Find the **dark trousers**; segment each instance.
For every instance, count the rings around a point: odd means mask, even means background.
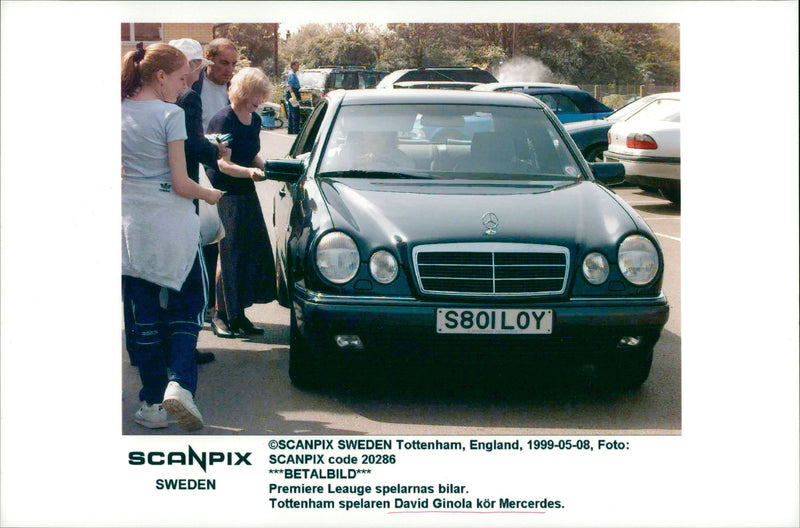
[[[300,130],[300,114],[299,107],[294,107],[287,101],[286,105],[288,121],[288,134],[299,134]]]
[[[164,390],[169,381],[175,381],[194,395],[197,387],[197,368],[195,354],[198,333],[202,326],[206,303],[207,286],[204,262],[199,251],[194,264],[180,291],[168,289],[139,278],[123,276],[123,302],[125,307],[126,341],[132,364],[138,365],[142,387],[138,398],[152,405],[163,401]],[[162,308],[160,300],[162,289],[166,291],[166,308]]]
[[[217,271],[217,262],[219,254],[219,248],[217,243],[203,246],[203,257],[205,265],[205,269],[207,276],[207,282],[208,286],[207,290],[208,306],[211,307],[215,306],[216,302],[216,289],[215,287]]]

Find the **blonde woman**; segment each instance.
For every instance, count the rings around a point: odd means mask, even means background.
[[[219,243],[219,265],[216,282],[216,314],[211,323],[213,332],[220,337],[233,337],[237,335],[260,335],[264,329],[255,327],[245,315],[245,309],[255,303],[268,303],[275,299],[275,273],[272,253],[265,222],[255,188],[255,182],[264,180],[263,161],[259,158],[261,121],[257,108],[271,96],[272,85],[264,73],[256,68],[243,68],[232,78],[229,93],[231,104],[212,117],[208,127],[208,133],[231,134],[230,147],[230,160],[218,160],[218,170],[208,169],[208,175],[214,187],[227,192],[217,206],[227,235]]]

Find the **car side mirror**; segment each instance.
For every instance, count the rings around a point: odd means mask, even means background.
[[[607,186],[620,184],[625,181],[625,169],[623,163],[613,162],[591,162],[589,165],[596,180]]]
[[[282,160],[269,160],[265,162],[264,170],[266,179],[287,183],[293,183],[298,180],[305,170],[305,166],[302,160],[290,159]]]

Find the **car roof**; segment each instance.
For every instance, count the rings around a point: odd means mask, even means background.
[[[357,66],[323,66],[325,67],[309,68],[299,70],[302,72],[322,72],[343,71],[347,71],[358,72],[362,71],[371,72],[378,72],[372,68]]]
[[[445,88],[456,88],[469,89],[472,87],[481,84],[476,82],[458,81],[401,81],[393,84],[392,86],[396,88],[415,88],[420,87]]]
[[[680,92],[668,92],[664,93],[654,94],[654,98],[673,99],[680,99]]]
[[[525,82],[519,81],[517,82],[507,82],[487,83],[476,86],[471,90],[478,91],[494,91],[511,88],[525,89],[540,88],[555,88],[577,90],[581,90],[577,85],[540,82]]]
[[[429,67],[423,67],[397,70],[390,72],[380,83],[381,87],[385,86],[388,84],[392,84],[410,72],[419,71],[436,71],[440,72],[455,71],[464,72],[473,71],[484,72],[493,78],[491,74],[488,70],[484,70],[475,66],[451,67],[436,67],[433,66]]]
[[[546,106],[538,100],[525,94],[515,93],[476,92],[467,90],[416,89],[402,90],[381,90],[367,89],[365,90],[337,90],[329,93],[328,97],[334,102],[341,100],[341,106],[358,105],[387,104],[470,104],[508,106],[520,106],[536,108],[542,108]]]

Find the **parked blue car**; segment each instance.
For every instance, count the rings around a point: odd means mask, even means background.
[[[489,83],[476,86],[472,90],[479,91],[521,92],[536,97],[546,104],[556,115],[562,123],[590,120],[601,119],[611,114],[614,110],[597,100],[588,93],[574,85],[546,83]]]

